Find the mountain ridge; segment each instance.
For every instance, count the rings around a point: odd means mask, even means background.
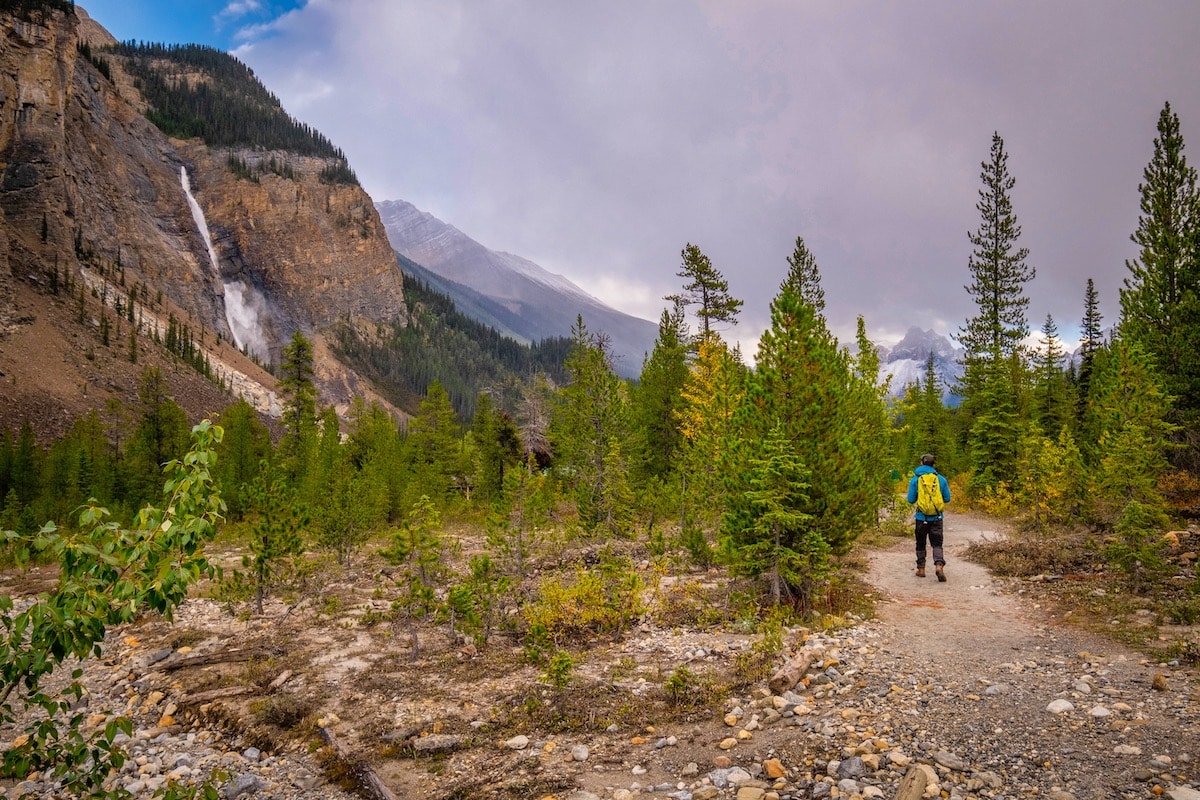
[[[609,341],[616,371],[624,377],[638,378],[644,358],[651,352],[659,331],[657,324],[611,308],[566,279],[521,256],[489,249],[454,226],[404,200],[383,200],[375,205],[393,248],[403,258],[445,281],[443,291],[478,322],[512,332],[526,342],[569,336],[579,316],[591,333],[603,333]]]

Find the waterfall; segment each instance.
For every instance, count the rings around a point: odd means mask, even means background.
[[[186,168],[181,166],[181,184],[186,196],[193,219],[204,241],[213,273],[223,283],[226,320],[237,348],[266,360],[269,352],[259,321],[259,315],[266,307],[265,298],[252,286],[240,279],[227,279],[222,277],[217,256],[203,210],[191,192],[190,181]]]

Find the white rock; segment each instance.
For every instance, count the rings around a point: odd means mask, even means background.
[[[1075,707],[1070,701],[1061,698],[1053,701],[1046,707],[1046,712],[1057,714],[1064,714],[1073,711]]]
[[[529,745],[529,738],[524,735],[519,735],[514,737],[513,737],[505,742],[505,747],[515,750],[525,750]]]

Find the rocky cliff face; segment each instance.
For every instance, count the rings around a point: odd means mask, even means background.
[[[117,56],[100,55],[94,62],[79,51],[82,42],[95,48],[115,40],[79,8],[75,14],[49,12],[31,21],[0,11],[0,267],[0,335],[31,320],[30,308],[19,309],[17,282],[46,283],[49,275],[69,272],[111,303],[137,285],[158,302],[139,308],[148,335],[174,312],[198,330],[209,331],[208,342],[236,340],[228,318],[225,287],[233,282],[256,295],[265,358],[275,362],[295,330],[314,337],[337,320],[403,320],[406,313],[397,263],[370,198],[358,186],[326,185],[318,177],[324,161],[281,153],[237,153],[244,161],[273,156],[289,165],[289,178],[269,173],[256,182],[237,178],[228,167],[229,151],[213,152],[201,142],[169,140],[142,115],[146,105]],[[336,363],[316,365],[318,374],[330,376],[326,401],[346,403],[345,393],[361,383]],[[187,171],[194,195],[207,219],[218,264],[215,270],[181,183],[181,168]],[[244,363],[225,365],[269,393],[270,376]],[[107,76],[97,65],[99,57],[107,63]]]

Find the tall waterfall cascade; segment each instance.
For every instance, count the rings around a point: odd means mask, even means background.
[[[225,316],[236,346],[247,353],[263,359],[268,358],[269,350],[259,321],[260,311],[265,309],[265,300],[259,291],[241,279],[230,279],[223,277],[219,268],[219,261],[203,211],[192,193],[186,167],[180,166],[181,183],[194,221],[203,239],[214,275],[221,281],[224,291]]]

